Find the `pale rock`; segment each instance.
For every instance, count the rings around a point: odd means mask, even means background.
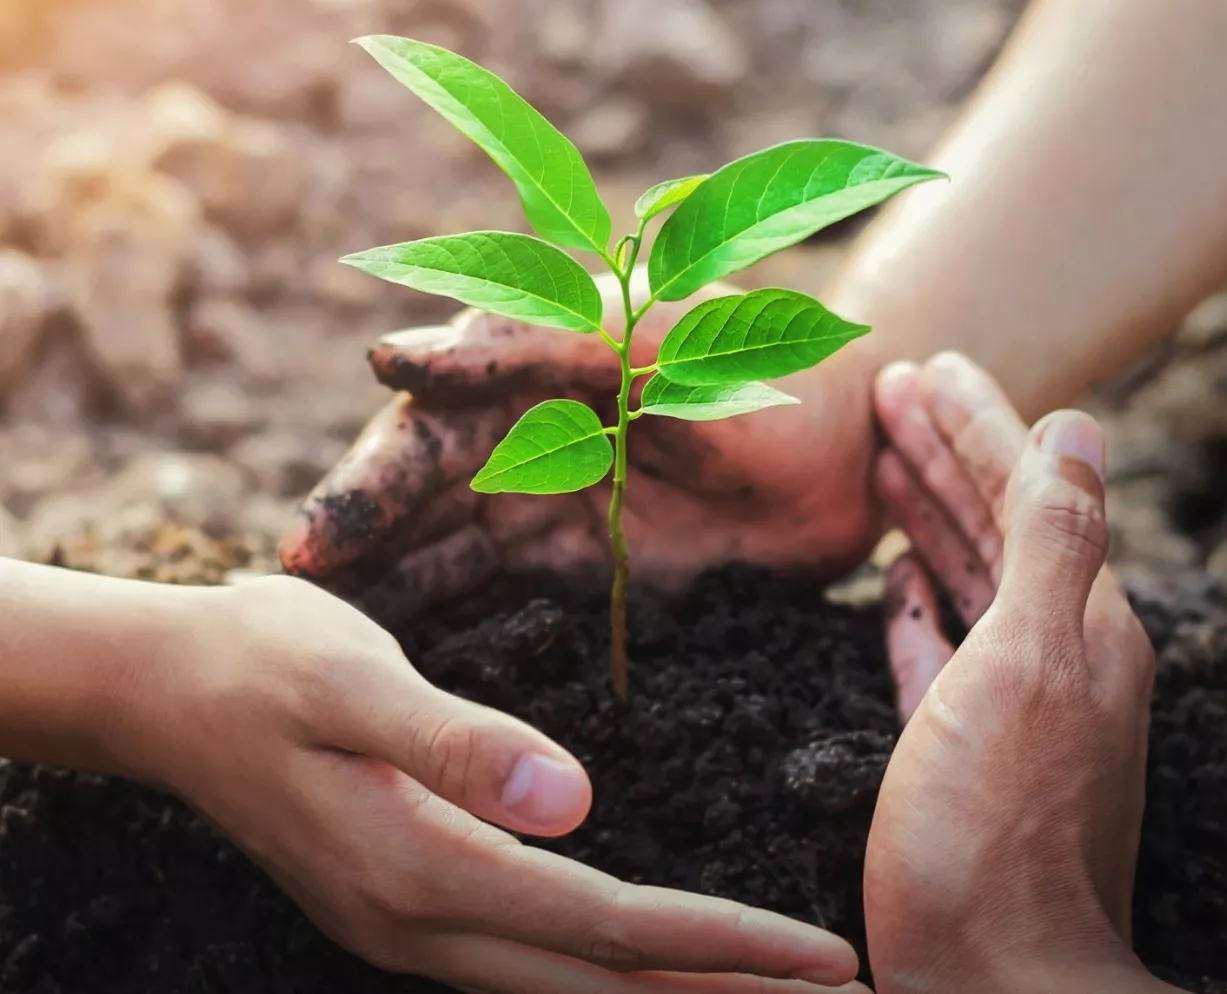
[[[594,63],[613,83],[649,95],[655,104],[687,108],[699,107],[715,99],[727,97],[749,72],[749,57],[743,42],[706,0],[606,0],[602,3],[600,26],[596,35],[601,40],[591,53]]]
[[[85,354],[127,412],[144,416],[166,404],[182,373],[179,338],[173,311],[175,293],[190,258],[200,222],[198,204],[188,191],[168,177],[150,173],[126,175],[96,201],[83,205],[71,225],[71,241],[65,259],[67,294],[81,330]]]
[[[227,370],[215,375],[197,374],[190,378],[180,395],[178,410],[183,437],[192,447],[221,452],[259,427],[264,416],[255,398],[240,385]]]
[[[168,147],[156,160],[157,168],[183,182],[199,199],[209,219],[241,240],[260,239],[285,229],[295,218],[305,192],[305,176],[297,153],[279,126],[254,119],[234,118],[217,134],[185,138]]]
[[[115,135],[103,129],[72,132],[49,149],[26,193],[32,211],[31,220],[41,253],[58,261],[63,280],[63,299],[80,330],[83,354],[102,382],[130,415],[147,415],[166,405],[182,371],[174,312],[175,295],[190,261],[201,224],[200,204],[190,191],[173,179],[134,163]]]
[[[59,544],[87,533],[94,536],[99,546],[121,547],[135,543],[142,536],[159,531],[169,521],[217,535],[231,532],[237,510],[249,488],[243,472],[223,459],[208,455],[148,451],[136,458],[99,489],[52,494],[37,504],[28,518],[27,544],[32,553],[44,558]]]
[[[130,132],[128,151],[140,164],[156,166],[159,161],[180,146],[223,141],[231,126],[232,115],[202,90],[186,82],[174,80],[153,87],[135,104],[128,128]]]
[[[245,438],[231,449],[227,456],[237,465],[245,469],[255,480],[260,491],[279,498],[300,498],[310,491],[343,456],[347,447],[345,443],[331,436],[282,428],[270,429]]]
[[[37,362],[13,382],[6,399],[5,412],[15,423],[29,422],[66,429],[76,428],[98,408],[98,402],[106,391],[100,386],[98,377],[86,359],[79,344],[65,335],[55,335],[40,351]]]
[[[185,338],[186,354],[189,362],[196,364],[223,361],[236,363],[247,383],[271,385],[279,379],[281,362],[274,338],[266,321],[256,309],[239,298],[222,295],[203,297],[195,303],[187,322]]]
[[[79,428],[69,429],[23,420],[16,423],[2,435],[5,445],[0,452],[0,501],[16,514],[24,517],[32,506],[45,495],[62,488],[100,481],[95,441]]]
[[[7,390],[28,366],[32,354],[37,347],[51,303],[51,291],[43,267],[27,254],[13,249],[0,249],[0,401],[4,400]]]
[[[573,68],[581,66],[590,52],[595,25],[584,14],[572,0],[559,0],[551,5],[541,19],[538,31],[537,44],[542,57],[558,66]]]
[[[586,111],[570,132],[570,136],[585,157],[593,161],[609,161],[633,156],[642,151],[647,141],[650,121],[648,111],[641,101],[615,97],[600,103]]]
[[[929,62],[934,83],[947,92],[957,92],[967,86],[992,59],[1011,29],[1014,19],[1013,13],[1002,6],[977,2],[949,5],[938,17],[925,20],[932,46]]]
[[[196,241],[190,266],[190,280],[194,289],[207,293],[219,293],[236,294],[244,292],[250,284],[248,259],[242,249],[224,232],[213,226],[205,226]]]

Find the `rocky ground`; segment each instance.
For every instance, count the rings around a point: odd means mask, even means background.
[[[929,0],[905,6],[883,0],[399,0],[8,0],[0,9],[0,319],[0,551],[99,566],[109,572],[181,574],[166,549],[204,551],[210,580],[232,564],[271,569],[271,541],[299,495],[331,464],[382,398],[362,358],[377,333],[447,315],[448,304],[381,284],[335,263],[338,255],[375,244],[477,227],[523,226],[510,186],[485,158],[344,41],[363,32],[399,32],[455,46],[503,73],[580,143],[620,219],[649,182],[706,168],[771,142],[808,134],[840,135],[921,157],[994,56],[1023,0]],[[1221,502],[1227,426],[1227,300],[1203,307],[1170,352],[1110,395],[1117,475],[1113,490],[1118,556],[1142,569],[1205,565],[1227,575]],[[818,292],[840,258],[844,241],[836,238],[780,257],[749,277]]]

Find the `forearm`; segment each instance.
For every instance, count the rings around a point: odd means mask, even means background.
[[[863,373],[895,358],[923,358],[943,349],[961,350],[989,369],[1029,418],[1077,398],[1089,385],[1117,371],[1176,327],[1182,315],[1227,278],[1227,5],[1219,0],[1037,0],[994,71],[929,163],[948,172],[952,180],[911,190],[868,231],[826,300],[838,314],[873,325],[875,332],[836,358]]]
[[[160,663],[187,651],[203,623],[202,607],[209,602],[210,591],[113,579],[0,558],[0,756],[132,775],[140,763],[139,718],[158,686]]]

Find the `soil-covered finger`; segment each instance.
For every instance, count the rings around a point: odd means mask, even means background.
[[[949,595],[964,622],[969,626],[977,622],[992,602],[996,592],[987,568],[961,532],[914,477],[901,457],[893,450],[888,450],[879,458],[875,472],[876,485],[894,520],[908,535],[917,554]]]
[[[493,408],[437,415],[420,409],[407,394],[396,397],[370,422],[346,455],[304,501],[294,524],[283,537],[280,546],[281,560],[288,572],[325,582],[345,566],[367,557],[388,567],[395,562],[398,551],[389,539],[401,529],[411,528],[436,498],[480,469],[507,426],[507,415]]]
[[[886,589],[886,635],[888,656],[897,691],[898,706],[901,718],[906,721],[919,705],[933,680],[953,655],[953,648],[942,632],[939,606],[931,582],[915,554],[908,553],[900,557],[888,571]]]
[[[444,539],[409,552],[390,572],[384,574],[360,595],[359,603],[364,611],[386,628],[396,629],[418,616],[426,609],[455,599],[479,587],[497,574],[501,565],[499,553],[488,534],[477,525],[470,525]]]
[[[441,409],[495,403],[517,392],[555,392],[571,385],[602,393],[616,392],[621,377],[617,356],[597,334],[584,335],[534,327],[477,312],[466,312],[451,325],[401,331],[384,337],[367,355],[378,381],[393,389],[411,392],[423,405]]]

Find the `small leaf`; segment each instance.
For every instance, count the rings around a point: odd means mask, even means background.
[[[424,292],[448,296],[474,307],[530,324],[581,332],[596,332],[602,324],[602,300],[593,279],[574,259],[547,243],[527,235],[491,231],[425,239],[403,244],[377,248],[344,257],[341,261],[374,276]]]
[[[747,267],[776,252],[802,241],[822,228],[891,197],[910,186],[944,175],[880,150],[838,140],[802,140],[776,146],[730,163],[702,183],[664,224],[649,259],[651,289],[661,300],[680,300],[713,281]]]
[[[369,36],[356,41],[396,78],[482,148],[517,186],[528,221],[540,236],[563,247],[603,253],[608,245],[612,228],[609,212],[599,197],[593,179],[577,148],[514,90],[491,72],[448,50],[417,41],[390,36]]]
[[[750,413],[775,406],[796,405],[800,403],[798,399],[758,381],[721,386],[686,386],[672,382],[658,374],[650,380],[642,391],[641,408],[645,414],[671,417],[691,421],[713,421]]]
[[[702,303],[686,314],[664,339],[658,357],[659,374],[679,385],[728,385],[787,376],[813,366],[849,342],[869,331],[869,327],[846,322],[809,296],[786,289],[762,289],[743,295],[721,297]]]
[[[472,489],[481,493],[514,492],[536,494],[553,494],[574,492],[593,485],[605,477],[614,462],[612,445],[596,413],[580,402],[569,400],[551,400],[540,404],[528,411],[497,446],[485,466],[471,482]]]
[[[636,215],[644,221],[648,221],[685,200],[708,178],[707,173],[663,182],[653,186],[640,197],[635,206]]]

